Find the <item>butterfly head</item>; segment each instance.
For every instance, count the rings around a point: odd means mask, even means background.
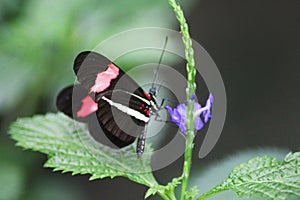
[[[149,95],[152,97],[156,97],[157,93],[157,88],[156,87],[152,87],[149,91]]]

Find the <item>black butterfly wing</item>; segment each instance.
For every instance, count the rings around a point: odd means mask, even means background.
[[[108,91],[103,93],[97,94],[96,99],[97,99],[99,108],[96,115],[100,125],[102,129],[107,136],[113,143],[120,147],[130,144],[142,133],[145,128],[146,123],[148,123],[149,117],[148,112],[145,112],[145,108],[149,106],[149,104],[145,98],[144,101],[131,93],[126,91],[118,90],[116,91]]]
[[[60,92],[57,97],[56,101],[56,105],[57,109],[72,118],[73,118],[72,100],[73,89],[73,85],[72,85],[65,88],[61,91]]]
[[[117,91],[107,91],[97,94],[96,99],[98,106],[98,110],[91,115],[82,118],[77,116],[78,111],[83,107],[83,99],[88,95],[88,91],[82,85],[78,84],[73,86],[70,86],[61,91],[57,98],[57,109],[75,120],[84,122],[88,124],[90,133],[96,138],[103,132],[110,141],[115,145],[119,147],[124,147],[134,142],[135,138],[141,134],[145,127],[146,121],[144,120],[149,117],[145,111],[148,106],[146,98],[144,101],[128,92],[119,90]],[[122,105],[124,109],[120,109],[120,107],[116,107],[111,105],[108,100],[113,104]],[[108,145],[112,146],[103,139],[102,141]],[[142,117],[144,121],[140,119]],[[137,114],[138,117],[134,116]],[[104,96],[106,100],[103,99]]]
[[[147,95],[144,91],[136,82],[114,63],[104,56],[96,52],[90,51],[85,51],[78,54],[74,62],[73,68],[78,80],[86,89],[90,91],[95,84],[96,79],[98,74],[107,70],[108,66],[112,65],[118,68],[118,73],[117,77],[112,79],[109,86],[106,90],[120,89],[121,90],[128,91],[140,96],[144,96]]]
[[[74,61],[73,69],[76,75],[78,80],[81,84],[88,89],[90,89],[94,84],[98,73],[103,72],[111,62],[106,58],[98,53],[89,51],[85,51],[78,54]]]
[[[72,85],[65,88],[58,94],[56,101],[56,105],[57,109],[70,117],[79,121],[83,121],[85,120],[80,118],[75,114],[81,109],[82,105],[82,101],[85,97],[90,96],[92,100],[93,99],[94,99],[93,94],[88,94],[88,91],[80,84],[75,84],[77,85]]]
[[[90,91],[95,83],[98,74],[106,70],[112,64],[117,67],[117,66],[105,57],[95,52],[86,51],[79,54],[74,61],[74,71],[80,84],[68,87],[61,91],[57,98],[57,102],[56,102],[58,110],[79,121],[83,121],[88,123],[90,132],[95,135],[99,134],[99,125],[109,140],[119,147],[124,147],[134,142],[135,138],[140,136],[144,129],[147,122],[145,119],[148,119],[150,111],[149,109],[150,103],[149,104],[150,97],[132,78],[127,75],[119,68],[118,76],[112,79],[107,89],[96,94]],[[81,117],[78,116],[78,112],[83,106],[83,99],[88,96],[99,105],[96,112],[90,114],[96,114],[96,117],[91,117],[92,115]],[[107,100],[107,99],[127,107],[129,111],[112,106]],[[106,97],[105,101],[102,97]]]
[[[88,95],[88,91],[82,85],[78,84],[79,85],[69,86],[67,87],[60,92],[57,97],[56,103],[57,109],[75,120],[84,122],[88,124],[89,130],[92,136],[97,140],[102,143],[112,147],[117,146],[121,148],[130,144],[133,143],[136,137],[140,133],[136,133],[137,130],[131,129],[134,134],[128,134],[121,130],[116,122],[117,121],[122,121],[122,119],[127,118],[126,113],[124,113],[115,108],[112,108],[110,104],[102,100],[97,103],[101,108],[97,112],[93,114],[83,118],[77,117],[77,112],[81,109],[83,105],[82,100]],[[104,132],[109,141],[100,134]],[[111,145],[111,141],[114,145]]]

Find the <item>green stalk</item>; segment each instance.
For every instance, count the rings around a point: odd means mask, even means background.
[[[164,200],[170,200],[172,199],[168,197],[168,195],[163,192],[158,192],[158,195]]]
[[[190,99],[193,94],[195,94],[196,87],[195,78],[196,73],[194,57],[194,52],[192,46],[192,41],[190,37],[188,29],[188,25],[184,16],[184,14],[180,6],[176,2],[175,0],[168,0],[168,2],[173,9],[177,19],[180,25],[181,35],[182,33],[182,38],[185,48],[185,57],[187,61],[186,67],[188,79],[186,93],[188,105],[187,112],[187,130],[186,146],[184,158],[184,162],[182,178],[181,198],[179,199],[184,200],[185,198],[185,193],[187,190],[188,182],[190,171],[192,155],[194,134],[194,117],[193,112],[194,102]]]
[[[160,196],[165,200],[176,200],[175,193],[174,195],[174,190],[169,190],[171,191],[158,191],[158,195]]]
[[[170,191],[170,193],[168,195],[170,199],[171,200],[176,200],[176,198],[174,192],[175,191]]]
[[[185,199],[185,194],[187,190],[189,176],[190,172],[192,156],[193,145],[194,133],[193,131],[189,131],[187,136],[186,143],[186,148],[184,156],[184,162],[182,178],[183,178],[182,181],[181,194],[180,199],[183,200]]]

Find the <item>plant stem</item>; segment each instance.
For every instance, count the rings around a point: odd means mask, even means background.
[[[158,194],[162,199],[167,200],[172,200],[172,199],[168,197],[168,195],[163,192],[158,192]]]
[[[192,134],[188,133],[186,143],[186,148],[184,156],[184,162],[183,171],[182,178],[183,176],[182,182],[181,195],[180,199],[183,200],[185,199],[185,193],[187,190],[188,182],[190,171],[192,155],[193,146],[193,142],[194,134],[191,130]]]
[[[173,189],[172,191],[164,192],[166,191],[159,191],[158,194],[165,200],[176,200],[176,198],[174,194],[174,193]]]
[[[172,200],[176,200],[176,198],[173,190],[172,190],[169,195],[170,199]]]
[[[173,9],[177,19],[179,23],[182,36],[182,40],[184,44],[185,48],[185,55],[187,62],[186,67],[188,79],[187,84],[187,88],[186,90],[188,106],[187,111],[187,130],[186,148],[184,158],[184,164],[183,168],[182,181],[181,200],[185,200],[185,193],[187,190],[188,182],[190,171],[192,155],[193,146],[194,132],[194,117],[193,112],[194,108],[194,103],[191,99],[191,97],[195,92],[196,88],[195,77],[196,73],[194,57],[194,52],[192,46],[192,41],[190,37],[188,29],[188,25],[184,16],[184,14],[180,6],[176,2],[175,0],[168,0],[168,2]]]

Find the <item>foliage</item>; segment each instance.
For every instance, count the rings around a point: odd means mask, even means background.
[[[171,182],[169,182],[166,186],[158,185],[157,185],[154,187],[149,188],[145,195],[145,198],[149,197],[150,195],[154,195],[159,192],[167,194],[172,198],[174,199],[175,198],[174,193],[174,189],[181,183],[182,177],[178,177],[180,178],[173,178]]]
[[[159,185],[154,178],[151,171],[150,162],[150,154],[146,154],[152,150],[148,147],[142,160],[137,159],[133,145],[120,150],[116,150],[98,143],[91,146],[87,146],[83,144],[81,136],[89,135],[86,125],[73,121],[62,113],[36,116],[29,118],[23,118],[18,120],[10,126],[9,132],[12,138],[17,141],[17,145],[30,150],[39,151],[48,155],[48,160],[44,166],[54,168],[55,171],[60,170],[74,174],[90,174],[92,179],[121,176],[126,177],[131,180],[150,187],[145,196],[146,198],[157,193],[166,195],[163,199],[175,199],[174,193],[174,189],[181,183],[182,177],[175,178],[165,186]],[[282,162],[274,158],[265,156],[254,158],[247,162],[241,164],[234,168],[227,179],[214,188],[197,198],[200,200],[226,190],[233,190],[240,196],[249,197],[253,195],[261,195],[267,199],[274,200],[272,199],[286,200],[291,194],[300,197],[300,178],[299,174],[300,168],[300,153],[289,153]],[[198,191],[197,187],[193,187],[190,192],[185,192],[186,199],[192,199],[196,196]]]
[[[126,177],[134,181],[151,187],[157,184],[152,175],[150,167],[150,155],[145,154],[142,161],[137,159],[135,155],[135,151],[133,146],[120,150],[116,150],[100,144],[89,147],[84,145],[79,135],[88,135],[88,130],[84,124],[78,123],[74,125],[75,122],[62,114],[48,114],[44,116],[35,116],[32,118],[24,118],[18,120],[10,126],[9,134],[17,141],[17,145],[24,147],[24,148],[42,152],[48,155],[48,160],[44,166],[54,168],[55,171],[61,170],[64,172],[72,172],[72,174],[88,174],[92,175],[90,178],[91,180],[99,178],[122,176]],[[95,149],[92,152],[87,148],[98,148],[95,154]],[[99,155],[101,159],[97,159]]]
[[[299,174],[300,166],[300,153],[298,152],[293,154],[289,153],[282,162],[274,158],[271,158],[266,156],[254,158],[247,162],[241,164],[233,169],[228,178],[226,179],[220,184],[205,194],[198,198],[199,200],[223,191],[228,190],[232,190],[236,192],[239,196],[249,197],[253,195],[261,195],[267,199],[274,200],[283,200],[287,199],[290,195],[294,195],[300,197],[300,178]]]

